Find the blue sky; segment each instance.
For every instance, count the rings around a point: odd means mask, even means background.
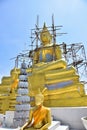
[[[30,29],[34,28],[36,23],[36,18],[38,14],[39,16],[39,26],[42,27],[44,22],[46,22],[47,27],[48,26],[52,24],[51,18],[54,13],[55,25],[63,25],[62,32],[66,32],[69,34],[58,37],[58,39],[57,43],[61,43],[64,42],[68,44],[82,42],[85,47],[87,53],[87,7],[87,0],[0,0],[0,79],[4,76],[9,76],[10,74],[10,70],[14,68],[14,60],[9,60],[14,57],[25,49],[29,49],[29,44],[31,44],[30,39]]]

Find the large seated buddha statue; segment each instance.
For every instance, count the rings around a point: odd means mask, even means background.
[[[66,62],[60,59],[62,58],[61,55],[61,50],[59,46],[59,45],[52,43],[52,36],[48,30],[45,24],[45,22],[42,30],[40,34],[40,36],[41,44],[42,44],[40,48],[36,48],[34,51],[33,64],[35,65],[33,66],[34,68],[39,67],[37,70],[39,73],[39,70],[44,71],[44,69],[46,70],[55,69],[61,66],[61,67],[65,68],[66,64]],[[44,68],[43,66],[44,64]],[[49,65],[49,69],[48,67]],[[41,70],[40,68],[41,66]],[[36,69],[35,70],[36,72]]]

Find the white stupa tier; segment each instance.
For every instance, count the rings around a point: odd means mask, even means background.
[[[20,81],[18,85],[19,88],[28,88],[28,82]]]
[[[25,95],[26,94],[27,96],[28,92],[28,89],[26,88],[19,88],[18,91],[18,95]]]
[[[28,104],[22,104],[20,105],[16,105],[16,111],[29,111],[30,109],[30,105]]]
[[[30,97],[26,95],[24,97],[24,93],[23,96],[17,96],[16,101],[20,103],[20,102],[24,103],[25,101],[25,103],[30,102]]]

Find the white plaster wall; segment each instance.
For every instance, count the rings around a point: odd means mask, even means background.
[[[51,108],[51,112],[54,118],[54,120],[58,120],[62,122],[61,123],[65,125],[69,125],[70,129],[82,130],[86,130],[85,129],[82,123],[81,118],[82,117],[87,116],[87,107],[53,107],[55,108]]]

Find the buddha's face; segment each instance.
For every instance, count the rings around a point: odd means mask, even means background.
[[[44,99],[43,95],[39,94],[38,93],[35,97],[35,102],[36,106],[39,106],[43,103]]]
[[[43,44],[45,45],[49,43],[50,43],[50,35],[46,33],[42,33],[41,39]]]

